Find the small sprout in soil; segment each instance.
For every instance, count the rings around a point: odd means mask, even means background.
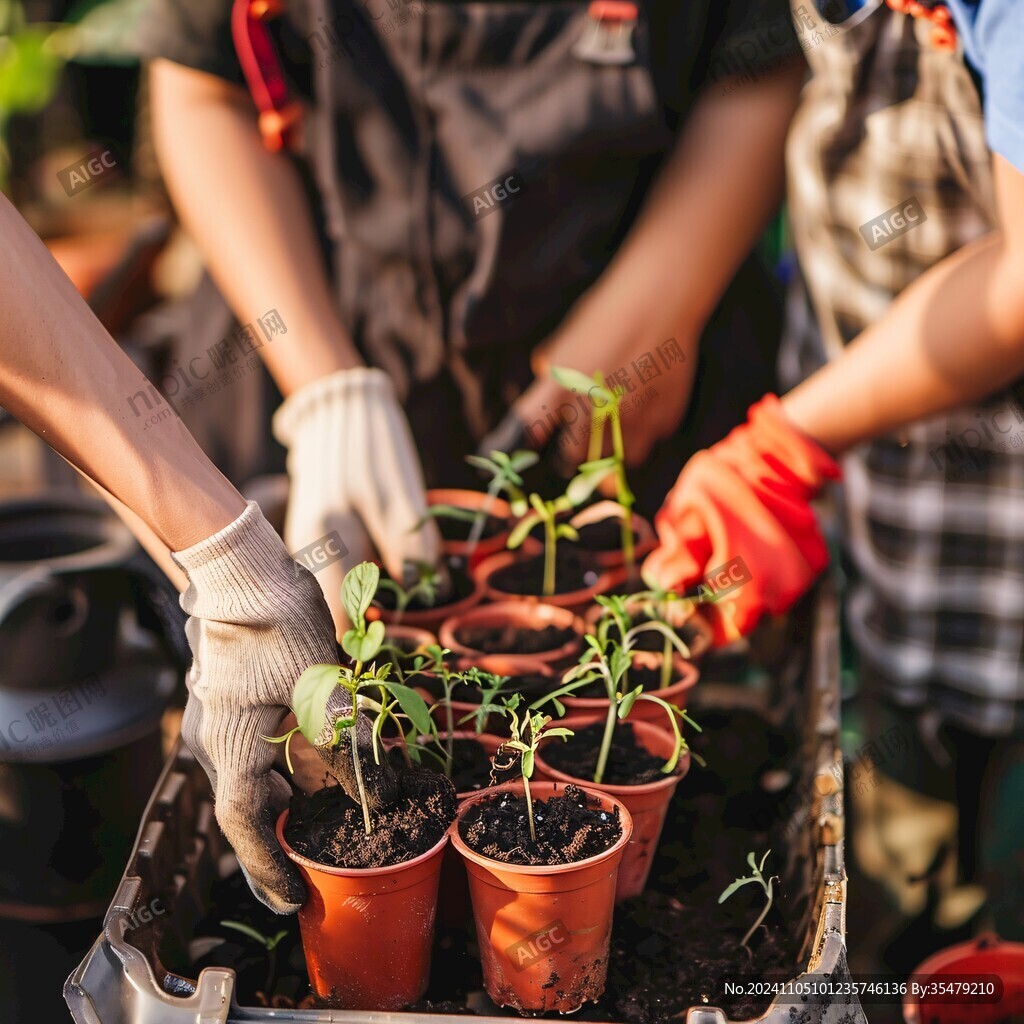
[[[752,871],[752,875],[739,877],[731,883],[719,896],[717,903],[721,904],[743,886],[752,883],[760,885],[765,893],[766,903],[759,916],[743,938],[740,943],[746,950],[749,956],[753,955],[748,943],[771,909],[773,898],[773,883],[779,880],[778,876],[771,876],[766,880],[763,873],[764,866],[771,852],[770,848],[761,859],[760,864],[756,863],[756,854],[752,851],[748,854],[747,861]]]
[[[531,493],[528,501],[533,510],[524,514],[510,534],[507,543],[508,549],[515,549],[521,546],[531,532],[537,525],[542,523],[544,527],[544,552],[543,595],[549,597],[555,595],[556,581],[556,553],[558,539],[578,540],[578,533],[571,525],[558,522],[558,516],[571,510],[573,506],[569,499],[564,495],[547,502],[535,493]]]
[[[623,512],[621,524],[621,545],[624,562],[631,575],[635,565],[635,557],[632,514],[636,499],[626,480],[624,444],[621,421],[621,403],[625,390],[621,387],[607,388],[602,373],[596,372],[590,377],[578,370],[567,368],[552,368],[551,375],[558,383],[571,391],[588,394],[592,409],[588,460],[578,467],[578,474],[569,484],[566,493],[573,505],[579,505],[589,498],[605,479],[610,476],[614,479],[617,501]],[[612,454],[602,458],[605,423],[611,426]]]
[[[522,699],[519,693],[503,699],[502,711],[509,718],[510,739],[504,742],[494,756],[494,767],[499,770],[506,770],[514,765],[514,757],[506,763],[499,764],[498,760],[503,753],[511,752],[518,757],[524,785],[529,830],[532,841],[536,842],[533,806],[530,782],[534,771],[536,750],[544,737],[559,737],[566,740],[575,733],[564,727],[549,728],[553,717],[537,712],[525,713],[521,720],[517,710]]]
[[[478,687],[480,694],[479,705],[469,714],[460,719],[459,725],[472,721],[474,730],[478,734],[482,733],[489,715],[493,713],[501,713],[502,707],[496,701],[510,680],[511,676],[498,676],[474,666],[461,673],[462,680],[466,685]]]
[[[269,997],[273,989],[276,972],[276,947],[289,934],[287,930],[280,930],[272,936],[267,936],[255,928],[247,924],[230,920],[220,921],[221,926],[235,930],[254,940],[266,950],[268,961],[268,969],[263,992]]]
[[[293,771],[289,747],[291,738],[299,731],[314,746],[339,748],[343,737],[348,737],[366,834],[372,831],[370,812],[363,780],[357,732],[360,711],[376,713],[372,730],[373,755],[376,763],[380,763],[380,734],[389,717],[402,727],[394,708],[398,708],[417,730],[428,735],[434,725],[425,701],[415,690],[389,679],[391,667],[389,662],[378,666],[373,663],[383,644],[385,628],[381,621],[367,623],[365,616],[380,582],[379,567],[365,561],[346,573],[342,586],[342,603],[348,619],[353,625],[342,637],[342,648],[352,660],[352,666],[312,665],[304,671],[295,684],[292,703],[298,725],[281,737],[265,737],[271,742],[284,742],[289,769]],[[338,688],[348,693],[348,702],[331,704]],[[377,691],[377,699],[370,697],[366,691]]]
[[[627,641],[623,644],[609,637],[608,631],[599,629],[598,635],[585,635],[586,649],[581,656],[578,664],[565,673],[562,686],[536,701],[531,707],[541,706],[548,701],[554,701],[556,708],[563,707],[558,698],[572,693],[598,680],[603,683],[609,704],[602,741],[593,780],[597,785],[603,781],[617,722],[627,718],[638,700],[652,702],[662,708],[667,717],[676,742],[675,751],[660,770],[667,775],[674,772],[683,753],[689,751],[689,747],[679,728],[679,721],[685,721],[699,732],[701,727],[683,710],[652,694],[643,692],[642,684],[628,689],[627,674],[632,660],[628,629],[625,634]],[[693,754],[694,759],[703,764],[698,755]]]
[[[407,590],[394,580],[387,578],[379,579],[378,588],[392,592],[395,596],[396,605],[395,624],[400,623],[409,605],[417,598],[428,607],[432,607],[436,602],[442,586],[442,575],[437,568],[426,563],[416,565],[417,579]]]

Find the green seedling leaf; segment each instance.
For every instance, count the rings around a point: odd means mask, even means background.
[[[390,681],[380,684],[396,698],[403,712],[410,720],[415,728],[423,735],[430,735],[433,725],[429,710],[423,698],[413,689],[404,685]]]
[[[522,760],[521,771],[522,775],[528,779],[532,777],[534,771],[535,757],[534,750],[526,746],[522,753]]]
[[[507,543],[507,547],[513,550],[521,546],[534,528],[542,521],[541,516],[535,513],[532,513],[523,517],[509,535]]]
[[[578,392],[589,397],[591,389],[598,388],[601,392],[605,390],[601,384],[581,371],[567,367],[553,367],[550,372],[552,378],[565,389]]]
[[[619,719],[623,720],[630,714],[637,699],[643,690],[642,684],[633,690],[625,694],[619,702],[617,713]]]
[[[759,882],[756,877],[747,876],[734,880],[722,893],[717,900],[720,905],[739,889],[745,885]]]
[[[517,473],[529,468],[538,463],[540,458],[538,454],[531,450],[526,450],[520,449],[513,452],[509,461],[510,468]],[[522,480],[518,478],[515,482],[521,484]]]
[[[299,728],[303,735],[310,743],[314,743],[322,732],[326,723],[326,706],[328,701],[339,682],[342,670],[340,666],[320,664],[311,666],[304,671],[296,682],[293,692],[293,708]]]
[[[365,624],[365,614],[373,599],[380,581],[380,571],[378,566],[370,562],[364,562],[357,565],[346,574],[342,586],[342,603],[350,622],[358,629]]]
[[[556,529],[555,533],[557,538],[564,538],[573,541],[579,541],[579,535],[577,530],[568,524],[559,524]]]

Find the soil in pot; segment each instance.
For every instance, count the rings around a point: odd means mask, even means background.
[[[632,725],[626,721],[617,724],[613,734],[612,743],[602,782],[608,785],[639,785],[665,778],[661,769],[666,761],[650,753],[637,740]],[[553,741],[545,745],[543,755],[546,762],[559,771],[582,780],[591,779],[595,773],[605,727],[602,722],[575,728],[574,735],[564,742]]]
[[[509,594],[539,596],[543,594],[544,554],[540,553],[518,560],[496,570],[486,582],[494,590]],[[582,553],[563,544],[556,552],[555,591],[558,595],[573,593],[593,587],[600,581],[601,574],[598,567]]]
[[[596,856],[613,846],[623,832],[617,811],[607,812],[595,806],[579,787],[568,785],[561,794],[546,800],[534,800],[536,842],[530,836],[524,797],[506,793],[473,806],[459,823],[459,832],[465,843],[476,852],[503,863],[526,865],[547,865],[566,864]]]
[[[464,543],[469,541],[474,525],[472,521],[446,516],[438,516],[436,519],[443,541]],[[488,515],[484,520],[480,539],[485,540],[495,536],[508,528],[507,520]]]
[[[453,759],[451,779],[457,793],[463,794],[484,789],[490,785],[513,781],[518,773],[518,767],[494,771],[490,755],[484,745],[475,739],[467,738],[456,738],[453,742]]]
[[[693,623],[686,622],[677,632],[681,640],[690,647],[693,661],[698,653],[703,654],[707,644],[707,631]],[[633,644],[633,650],[661,653],[664,648],[665,640],[662,634],[652,629],[636,633]],[[641,613],[634,616],[633,624],[637,626],[653,621],[650,617]],[[617,625],[613,622],[609,628],[609,636],[617,641],[621,638]]]
[[[371,812],[372,833],[365,833],[362,811],[358,803],[347,796],[339,785],[323,789],[309,796],[296,793],[291,802],[291,811],[285,831],[286,841],[297,853],[320,864],[334,867],[367,868],[396,865],[425,853],[438,843],[456,814],[455,788],[443,775],[424,769],[411,769],[398,775],[399,793],[395,801],[379,812]]]
[[[589,551],[606,552],[614,552],[620,550],[622,541],[622,532],[620,520],[614,518],[607,518],[596,522],[587,524],[578,528],[579,539],[576,543],[581,547]],[[634,528],[633,532],[634,546],[641,540],[641,536]]]
[[[556,650],[576,639],[576,633],[571,629],[548,625],[538,629],[523,629],[512,623],[505,623],[496,626],[460,625],[455,631],[455,638],[463,647],[488,654],[500,654],[514,652],[518,655],[532,655]]]

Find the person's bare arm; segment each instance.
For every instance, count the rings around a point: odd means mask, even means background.
[[[884,317],[865,330],[841,355],[785,396],[782,405],[791,422],[833,454],[842,452],[853,445],[998,391],[1024,372],[1024,175],[998,155],[993,162],[1002,228],[954,253],[924,274],[898,297]]]
[[[129,408],[129,398],[149,383],[112,340],[50,254],[6,198],[0,195],[0,358],[0,403],[73,465],[135,513],[170,550],[182,550],[215,533],[236,519],[246,506],[243,498],[203,453],[176,414],[150,427]]]
[[[779,203],[783,191],[785,139],[807,67],[800,57],[749,81],[720,81],[710,85],[694,107],[675,149],[655,185],[635,225],[604,274],[576,306],[552,340],[538,352],[534,367],[539,379],[517,405],[517,413],[524,424],[542,420],[544,407],[555,408],[562,390],[543,375],[551,364],[609,373],[665,339],[676,337],[686,353],[685,379],[674,379],[671,387],[661,388],[629,427],[631,461],[641,461],[654,440],[668,435],[680,421],[688,402],[700,336],[721,295]],[[582,434],[575,455],[583,458],[586,444]]]
[[[278,309],[289,332],[261,350],[266,365],[286,398],[304,385],[362,363],[338,316],[307,202],[296,170],[285,155],[268,153],[261,142],[252,100],[244,90],[214,76],[160,59],[150,66],[151,100],[155,143],[161,169],[178,215],[198,245],[218,286],[241,323],[251,322],[272,307]]]

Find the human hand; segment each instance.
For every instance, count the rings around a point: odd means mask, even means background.
[[[294,561],[255,503],[250,502],[238,519],[213,536],[172,556],[190,580],[180,604],[191,615],[185,628],[193,655],[182,735],[211,778],[218,824],[233,847],[254,894],[276,913],[293,913],[305,901],[305,888],[295,868],[282,852],[274,833],[275,820],[290,798],[290,786],[272,767],[278,750],[267,738],[277,735],[290,704],[294,683],[308,666],[337,661],[332,618],[314,577]],[[326,727],[314,750],[350,796],[358,793],[350,748],[334,744],[331,728]],[[386,764],[376,765],[371,754],[362,758],[364,783],[374,807],[388,803],[393,793],[394,778]],[[340,714],[351,707],[346,693],[339,687],[332,696],[329,711]],[[360,747],[370,745],[370,725],[361,726]]]
[[[682,592],[697,583],[708,572],[741,557],[750,578],[727,596],[728,615],[724,617],[716,601],[705,607],[715,629],[716,646],[749,632],[763,614],[782,614],[807,590],[829,560],[810,502],[827,480],[840,477],[839,467],[823,449],[788,422],[775,395],[768,395],[750,409],[748,421],[709,449],[697,453],[687,463],[655,519],[660,545],[646,559],[641,572],[650,585]]]

